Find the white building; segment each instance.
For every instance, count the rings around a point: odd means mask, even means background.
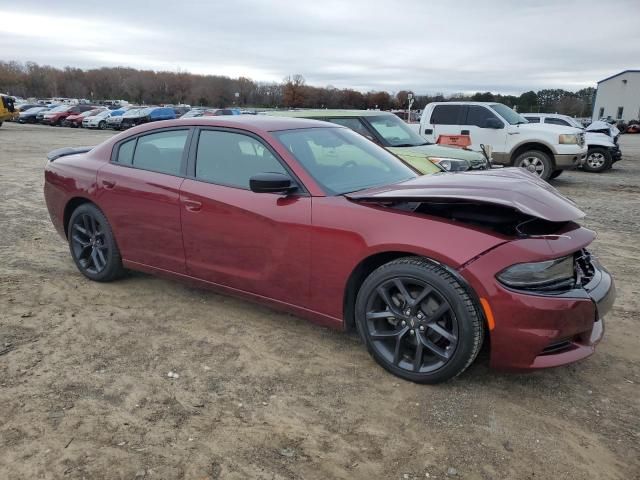
[[[640,120],[640,70],[626,70],[604,79],[598,82],[592,120],[598,120],[602,118],[608,118],[627,122],[631,120]]]

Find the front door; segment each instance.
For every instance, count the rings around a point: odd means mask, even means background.
[[[100,169],[97,176],[98,191],[97,200],[110,222],[123,259],[177,273],[185,273],[185,260],[181,234],[179,193],[186,164],[185,146],[189,137],[190,129],[168,129],[155,133],[139,135],[116,146],[112,161]]]
[[[471,149],[481,151],[480,145],[491,146],[493,151],[503,152],[505,148],[507,132],[503,120],[499,119],[493,112],[483,105],[470,105],[466,107],[466,118],[463,122],[462,130],[466,129],[471,139]],[[500,126],[502,128],[492,128]]]
[[[302,191],[292,195],[254,193],[249,188],[250,176],[267,172],[290,173],[274,152],[255,136],[226,129],[203,129],[199,131],[196,148],[192,148],[189,176],[182,185],[180,194],[182,227],[188,275],[243,291],[261,295],[297,306],[308,300],[311,212],[311,198]]]

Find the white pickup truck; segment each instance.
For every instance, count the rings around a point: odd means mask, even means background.
[[[557,177],[564,169],[572,169],[582,165],[588,155],[584,132],[577,128],[545,124],[529,124],[527,120],[510,108],[502,104],[493,102],[435,102],[427,105],[422,113],[419,133],[428,141],[436,143],[440,135],[469,135],[471,139],[471,149],[481,150],[481,146],[490,147],[493,162],[501,165],[522,167],[546,180]]]

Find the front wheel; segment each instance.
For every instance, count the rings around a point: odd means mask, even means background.
[[[521,153],[514,161],[514,166],[524,168],[530,172],[537,175],[544,180],[549,180],[554,170],[552,162],[548,155],[542,151],[532,150]]]
[[[405,257],[385,264],[369,275],[360,288],[356,302],[356,323],[359,333],[372,357],[384,368],[400,378],[419,383],[439,383],[450,379],[460,374],[474,361],[481,347],[484,333],[481,317],[471,297],[456,278],[444,268],[421,257]]]
[[[600,173],[612,167],[612,158],[610,153],[606,148],[594,147],[593,148],[589,148],[586,160],[583,165],[583,169],[586,171],[596,173]]]
[[[104,130],[106,127],[106,122],[104,121],[100,121],[98,127],[100,128],[98,129]]]
[[[113,280],[121,276],[124,271],[119,250],[109,223],[106,217],[98,207],[90,203],[85,203],[78,207],[71,216],[68,227],[68,240],[72,257],[77,267],[83,275],[94,281],[105,282]]]

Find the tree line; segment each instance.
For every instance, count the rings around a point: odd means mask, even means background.
[[[281,82],[259,82],[245,77],[231,78],[225,76],[193,74],[181,71],[176,72],[143,70],[125,67],[105,67],[86,70],[72,67],[58,68],[32,62],[0,61],[0,91],[16,96],[41,98],[62,97],[94,100],[117,99],[139,104],[177,104],[204,105],[214,107],[226,107],[230,106],[268,108],[316,108],[377,109],[386,110],[407,108],[410,91],[402,90],[393,94],[385,91],[362,92],[347,88],[339,89],[332,86],[320,87],[307,84],[303,76],[298,74],[287,77]],[[450,95],[438,93],[431,95],[414,95],[413,109],[421,109],[428,103],[436,101],[468,100],[501,102],[522,112],[560,113],[580,117],[591,115],[595,89],[591,87],[572,92],[561,89],[548,89],[525,92],[518,96],[479,92],[472,94],[461,93]]]

